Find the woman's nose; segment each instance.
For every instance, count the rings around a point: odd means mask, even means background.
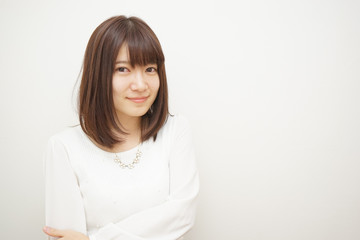
[[[133,80],[131,84],[131,90],[136,91],[143,91],[147,89],[147,84],[146,79],[144,75],[141,71],[136,71],[134,74]]]

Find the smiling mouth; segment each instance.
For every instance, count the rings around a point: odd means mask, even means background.
[[[149,97],[138,97],[134,98],[128,98],[129,100],[135,103],[141,103],[145,102],[148,98]]]

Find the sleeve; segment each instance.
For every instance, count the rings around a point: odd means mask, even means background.
[[[180,128],[176,131],[175,140],[171,148],[169,164],[170,176],[170,191],[168,199],[164,203],[137,213],[119,222],[108,224],[101,228],[94,234],[90,236],[90,240],[174,240],[178,239],[188,231],[190,230],[193,225],[195,220],[196,204],[196,199],[199,189],[199,185],[198,172],[196,166],[190,128],[189,125],[185,119],[180,119],[181,123],[178,124]]]
[[[71,229],[86,234],[86,222],[82,198],[76,176],[70,163],[67,151],[63,144],[58,140],[53,137],[49,141],[44,157],[45,177],[45,217],[46,225],[58,229]],[[49,239],[57,239],[52,237]]]

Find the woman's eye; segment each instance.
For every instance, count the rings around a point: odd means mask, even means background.
[[[157,70],[155,67],[148,67],[146,70],[146,72],[150,72],[154,73],[158,71]]]
[[[116,69],[118,70],[116,71],[121,72],[129,72],[129,70],[125,67],[120,67]]]

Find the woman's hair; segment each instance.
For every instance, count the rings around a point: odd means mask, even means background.
[[[112,79],[114,71],[116,58],[122,45],[125,44],[128,48],[130,64],[133,66],[138,65],[142,66],[151,63],[157,63],[158,73],[160,84],[157,96],[153,104],[149,110],[141,119],[141,141],[145,141],[152,137],[155,141],[158,132],[165,122],[169,113],[168,108],[168,92],[164,61],[164,57],[160,43],[156,36],[149,26],[139,18],[135,17],[116,16],[105,21],[98,26],[90,37],[86,50],[84,58],[78,103],[79,117],[81,127],[86,134],[99,145],[110,148],[116,143],[124,141],[115,134],[127,134],[123,128],[116,115],[114,104],[112,86]]]

